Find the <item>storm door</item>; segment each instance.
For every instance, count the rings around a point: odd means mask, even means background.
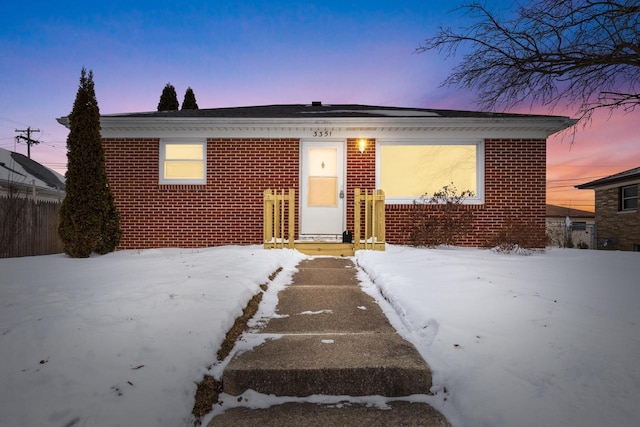
[[[345,167],[343,142],[332,142],[302,141],[302,174],[300,206],[300,238],[332,239],[341,237],[345,224],[345,194],[344,181]]]

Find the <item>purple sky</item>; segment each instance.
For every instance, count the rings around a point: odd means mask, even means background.
[[[188,86],[194,90],[200,108],[321,101],[325,103],[347,103],[432,108],[475,109],[472,95],[439,86],[456,62],[434,53],[414,54],[416,47],[439,26],[455,26],[462,24],[460,12],[451,11],[465,1],[319,1],[315,2],[261,1],[178,2],[174,1],[82,2],[64,1],[7,2],[0,15],[0,96],[0,147],[27,154],[25,143],[15,144],[16,129],[34,128],[43,131],[33,135],[42,142],[32,148],[32,158],[59,171],[65,171],[67,130],[54,120],[71,112],[82,66],[92,70],[101,114],[155,110],[164,85],[169,82],[176,87],[180,103]],[[589,127],[580,130],[572,147],[567,138],[552,137],[548,146],[548,202],[582,208],[593,208],[592,190],[566,191],[576,184],[640,165],[637,114],[616,113],[612,118],[600,113]],[[488,3],[506,11],[513,3],[509,0],[495,0]],[[572,115],[572,111],[554,111],[561,115]],[[550,113],[545,108],[535,112]]]

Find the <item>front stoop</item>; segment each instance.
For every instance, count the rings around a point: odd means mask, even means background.
[[[265,394],[303,397],[313,395],[344,396],[369,396],[402,397],[417,394],[429,394],[431,386],[431,371],[414,346],[397,334],[376,302],[361,290],[357,278],[357,270],[350,259],[338,258],[314,258],[300,263],[290,285],[278,294],[277,317],[273,318],[261,330],[250,332],[267,338],[262,344],[233,358],[223,372],[223,392],[237,397],[249,389]],[[231,409],[213,419],[209,426],[240,425],[389,425],[448,426],[447,419],[427,404],[396,401],[386,410],[359,405],[319,405],[304,403],[291,403],[273,406],[265,410]]]

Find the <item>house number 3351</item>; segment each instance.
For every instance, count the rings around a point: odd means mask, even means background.
[[[332,133],[332,131],[324,130],[318,130],[313,132],[313,137],[330,137]]]

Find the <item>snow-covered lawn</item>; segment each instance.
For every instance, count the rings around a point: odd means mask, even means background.
[[[185,250],[170,249],[120,252],[84,259],[71,259],[63,255],[5,259],[0,262],[0,427],[30,426],[161,426],[174,427],[187,424],[194,401],[196,384],[216,358],[216,353],[225,335],[248,301],[281,265],[289,275],[302,256],[294,251],[267,251],[258,246]]]
[[[640,409],[636,408],[640,390],[640,254],[632,253],[553,249],[528,256],[501,254],[486,250],[453,248],[423,249],[389,246],[386,252],[358,252],[356,261],[370,276],[360,272],[364,289],[378,299],[398,331],[414,343],[434,370],[434,396],[420,396],[443,412],[457,426],[640,426]],[[176,426],[188,424],[196,385],[212,362],[225,333],[250,298],[278,267],[284,267],[272,289],[286,283],[302,255],[290,250],[265,251],[257,246],[185,250],[171,249],[121,252],[79,260],[61,255],[0,260],[0,426]]]
[[[397,329],[417,346],[434,371],[434,390],[438,394],[429,400],[457,426],[640,426],[640,253],[550,249],[543,253],[529,255],[501,254],[486,250],[453,248],[429,250],[390,246],[386,253],[358,251],[357,260],[377,286],[370,285],[374,294],[380,290],[399,315],[395,320]]]

